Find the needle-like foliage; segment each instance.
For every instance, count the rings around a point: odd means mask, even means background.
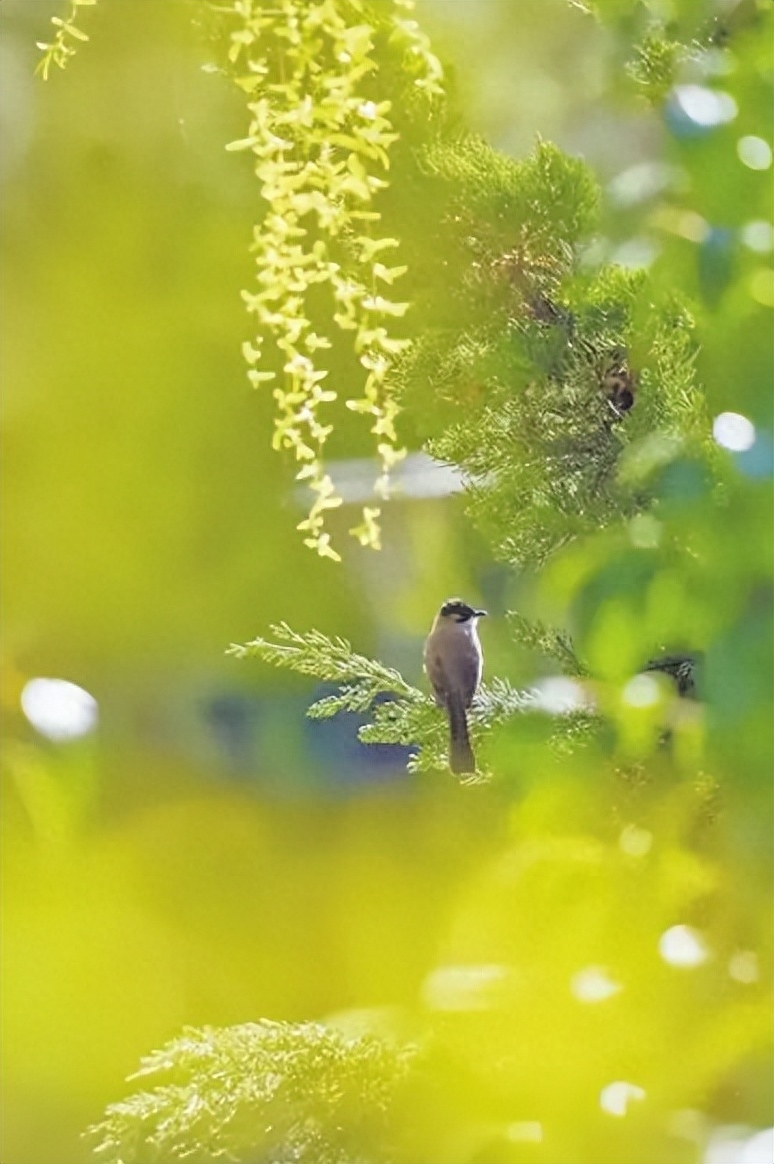
[[[584,162],[541,140],[527,158],[508,158],[427,108],[442,98],[441,69],[406,0],[225,0],[209,8],[220,31],[221,69],[235,82],[247,111],[244,134],[227,148],[249,159],[256,179],[255,281],[242,295],[256,328],[243,350],[251,383],[273,385],[276,447],[290,453],[314,500],[300,527],[310,548],[338,560],[324,522],[341,500],[324,465],[340,404],[364,419],[378,462],[377,494],[387,496],[387,473],[403,454],[398,412],[418,444],[463,472],[466,505],[496,555],[516,569],[562,563],[553,605],[565,611],[575,634],[509,613],[518,646],[552,661],[580,697],[594,684],[597,703],[556,710],[546,729],[544,688],[519,689],[498,676],[482,685],[468,714],[481,782],[525,762],[519,802],[509,814],[512,848],[473,893],[449,939],[451,964],[430,971],[422,993],[425,1025],[476,1078],[483,1097],[460,1145],[439,1133],[436,1156],[405,1156],[396,1144],[408,1121],[393,1114],[403,1084],[416,1085],[417,1048],[370,1036],[348,1037],[331,1025],[262,1022],[190,1030],[142,1062],[135,1095],[112,1105],[90,1132],[103,1164],[378,1164],[495,1163],[545,1149],[549,1161],[699,1160],[708,1119],[760,1120],[761,1103],[733,1106],[757,1072],[769,1002],[756,993],[767,946],[749,903],[748,869],[756,871],[757,802],[751,796],[712,855],[705,804],[725,773],[750,786],[762,770],[762,711],[770,707],[763,648],[770,573],[758,486],[770,416],[757,394],[765,361],[745,344],[772,301],[767,236],[753,185],[770,151],[757,120],[740,120],[732,142],[711,110],[736,109],[771,70],[740,54],[737,65],[706,55],[724,42],[725,24],[692,1],[570,0],[607,24],[624,86],[667,108],[684,66],[698,63],[699,113],[674,149],[687,184],[639,219],[646,245],[659,235],[665,265],[632,270],[601,235],[599,182]],[[311,719],[358,714],[361,742],[409,747],[409,771],[447,774],[448,720],[429,694],[343,639],[279,624],[229,654],[287,669],[336,687],[308,708]],[[63,65],[83,33],[59,17],[39,68]],[[732,262],[711,273],[728,220],[748,249],[735,284]],[[602,743],[585,768],[542,747],[547,741],[573,752],[597,730]],[[366,505],[353,534],[364,546],[379,547],[379,508]],[[738,427],[721,455],[712,442],[709,418],[717,410]],[[747,30],[763,20],[761,2],[742,0],[727,17]],[[725,202],[707,187],[724,166],[732,173]],[[673,653],[667,640],[684,635],[697,653]],[[724,373],[700,361],[698,334]],[[415,142],[403,131],[414,115],[423,124]],[[730,479],[729,519],[716,503]],[[620,1122],[640,1102],[644,1120]],[[737,94],[719,100],[716,77]],[[710,269],[714,290],[697,308]],[[679,1029],[681,1054],[665,1054]],[[714,474],[720,454],[733,469]],[[482,1133],[500,1138],[480,1151]]]
[[[430,696],[408,683],[398,671],[353,650],[349,642],[339,637],[331,638],[316,630],[302,634],[282,623],[271,627],[275,642],[259,637],[243,645],[232,645],[227,652],[239,659],[257,657],[268,663],[339,686],[337,691],[313,703],[307,713],[311,719],[328,719],[342,712],[366,713],[371,719],[359,729],[359,740],[369,744],[391,744],[415,747],[418,751],[409,759],[409,770],[414,772],[446,769],[448,761],[448,723],[445,715]],[[516,690],[506,680],[494,678],[490,683],[481,685],[470,713],[471,733],[474,741],[483,737],[487,729],[513,716],[535,708],[537,700],[534,692]]]
[[[351,1038],[318,1023],[291,1024],[264,1020],[231,1027],[192,1029],[145,1058],[134,1077],[144,1089],[107,1109],[104,1119],[88,1130],[102,1164],[173,1164],[177,1161],[204,1164],[217,1160],[255,1164],[373,1164],[390,1161],[388,1118],[393,1097],[406,1075],[417,1050],[411,1046],[398,1047],[371,1036]]]
[[[647,508],[653,499],[644,452],[659,446],[658,467],[682,453],[708,458],[708,423],[694,368],[696,352],[692,314],[678,296],[656,293],[645,273],[616,266],[591,267],[585,249],[596,226],[598,189],[585,164],[540,141],[532,157],[521,162],[503,157],[474,139],[430,151],[426,165],[438,184],[439,217],[434,247],[427,257],[426,277],[431,284],[445,280],[455,289],[453,307],[419,338],[402,363],[403,399],[437,459],[458,465],[466,476],[468,508],[500,556],[518,566],[542,564],[557,549],[587,532],[616,523]]]

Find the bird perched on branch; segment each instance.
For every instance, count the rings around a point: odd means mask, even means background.
[[[457,597],[444,602],[434,620],[424,648],[424,666],[435,693],[436,701],[448,714],[450,733],[449,764],[455,774],[473,773],[476,766],[468,730],[467,713],[480,683],[483,669],[483,655],[477,627],[478,620],[488,612],[474,608]]]

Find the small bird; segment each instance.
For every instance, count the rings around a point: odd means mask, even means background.
[[[486,611],[473,608],[459,598],[452,598],[444,603],[435,617],[424,647],[424,666],[435,693],[436,703],[448,713],[450,732],[449,765],[454,774],[474,773],[476,764],[468,733],[467,713],[480,683],[483,669],[483,655],[477,628],[478,619],[486,615]]]

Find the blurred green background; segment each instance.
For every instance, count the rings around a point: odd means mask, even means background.
[[[201,72],[207,57],[186,4],[105,0],[87,14],[92,41],[46,85],[33,77],[36,49],[57,3],[3,0],[3,525],[4,892],[3,897],[3,1164],[77,1164],[90,1156],[78,1135],[122,1089],[141,1055],[190,1024],[315,1017],[347,1008],[424,1005],[444,1011],[442,965],[514,963],[529,980],[473,1037],[462,1020],[454,1036],[485,1057],[518,1031],[522,1050],[512,1076],[528,1121],[560,1114],[601,1164],[652,1164],[631,1126],[617,1140],[597,1099],[602,1084],[630,1079],[631,1049],[675,1161],[696,1161],[712,1121],[755,1129],[770,1121],[766,972],[770,962],[770,464],[763,435],[752,460],[728,459],[725,510],[682,485],[674,491],[669,531],[694,537],[701,561],[671,560],[624,530],[564,552],[539,584],[495,564],[454,496],[391,502],[380,556],[347,544],[339,567],[301,546],[291,467],[270,451],[271,398],[248,388],[239,347],[250,331],[238,293],[253,277],[248,247],[258,198],[249,168],[222,148],[244,133],[244,106],[223,80]],[[712,414],[734,409],[771,433],[770,249],[740,244],[745,225],[770,221],[770,179],[737,161],[740,134],[770,136],[760,41],[743,44],[731,85],[742,111],[734,127],[684,142],[661,115],[624,93],[617,38],[564,3],[428,0],[419,15],[455,74],[472,126],[505,151],[525,153],[538,132],[588,159],[608,188],[605,246],[615,260],[645,255],[657,279],[704,296],[702,368]],[[302,716],[314,689],[285,674],[224,658],[225,646],[265,633],[272,620],[340,635],[418,679],[422,640],[438,602],[454,592],[484,603],[495,615],[485,630],[488,670],[525,684],[546,665],[508,643],[503,611],[520,605],[570,621],[603,667],[611,649],[633,659],[671,626],[692,633],[716,661],[704,744],[686,727],[679,761],[654,760],[655,782],[622,790],[605,749],[561,760],[520,728],[496,743],[510,791],[463,790],[450,781],[406,778],[404,755],[356,744],[353,724],[309,724]],[[97,700],[98,728],[71,740],[46,739],[21,711],[21,693],[34,677],[66,678]],[[629,987],[604,1015],[566,987],[584,969],[617,964]],[[686,923],[702,928],[712,954],[675,973],[658,954],[659,935]],[[680,168],[692,182],[616,203],[615,177],[655,163]],[[656,729],[610,696],[624,752],[638,761]],[[548,1156],[525,1132],[501,1159],[571,1162],[581,1150],[555,1140]],[[718,234],[691,240],[680,214],[701,215]],[[348,429],[334,450],[341,460],[368,455]]]

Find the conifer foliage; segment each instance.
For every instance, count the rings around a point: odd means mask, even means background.
[[[431,150],[426,163],[442,187],[438,200],[446,209],[434,253],[454,257],[444,268],[452,286],[460,288],[455,318],[423,336],[403,365],[406,409],[422,413],[422,398],[446,403],[447,427],[428,433],[428,448],[437,458],[460,465],[466,475],[470,509],[500,556],[517,566],[542,564],[553,551],[574,538],[647,508],[650,495],[641,450],[659,448],[659,464],[689,449],[700,455],[709,428],[693,371],[695,352],[691,313],[677,296],[659,296],[643,274],[616,267],[595,268],[583,257],[597,224],[598,187],[586,165],[541,142],[533,157],[521,162],[502,157],[476,140]]]
[[[771,583],[756,486],[759,463],[738,474],[712,441],[711,413],[723,390],[703,382],[699,340],[712,345],[712,296],[700,298],[714,231],[678,194],[656,222],[668,260],[694,231],[703,246],[696,276],[672,279],[662,270],[632,270],[599,255],[602,192],[588,165],[543,140],[523,159],[508,158],[460,128],[439,64],[407,0],[226,0],[212,9],[220,66],[246,98],[247,134],[227,147],[250,156],[261,194],[254,238],[255,284],[242,295],[257,332],[243,348],[252,384],[270,384],[276,407],[275,447],[295,459],[296,475],[315,495],[300,529],[311,549],[337,560],[324,516],[341,502],[325,465],[340,405],[365,418],[377,457],[378,493],[387,497],[389,472],[412,442],[462,470],[467,510],[496,556],[514,570],[544,570],[554,606],[572,609],[574,635],[512,610],[507,618],[515,643],[548,659],[586,701],[549,721],[539,690],[488,677],[471,710],[471,731],[482,766],[472,783],[498,783],[503,743],[515,731],[553,790],[531,807],[547,832],[513,849],[492,876],[485,908],[456,936],[455,964],[430,975],[419,1010],[423,1048],[367,1035],[349,1039],[329,1025],[261,1022],[189,1031],[143,1061],[139,1092],[112,1106],[89,1133],[104,1164],[209,1164],[219,1159],[256,1164],[511,1164],[531,1137],[512,1112],[549,1110],[554,1086],[569,1097],[547,1164],[698,1160],[700,1135],[672,1129],[760,1051],[764,1000],[730,997],[736,985],[757,982],[754,923],[736,935],[735,877],[705,845],[724,762],[760,773],[761,757],[751,741],[760,724],[761,595]],[[280,625],[229,652],[237,661],[255,659],[336,685],[308,710],[316,720],[351,711],[363,716],[362,742],[411,746],[410,771],[447,774],[447,725],[429,695],[343,639]],[[689,90],[724,75],[717,53],[739,32],[741,61],[770,87],[758,56],[761,4],[740,3],[739,30],[693,3],[625,5],[601,1],[577,6],[606,23],[637,99],[667,104],[686,68]],[[421,1162],[402,1146],[396,1096],[419,1085],[426,1048],[435,1048],[488,1097],[458,1144],[436,1129],[437,1157]],[[654,1104],[639,1156],[590,1122],[584,1139],[572,1119],[588,1100],[586,1067],[608,1119],[647,1099]],[[726,267],[714,299],[726,293],[744,335],[771,301],[770,271],[755,254],[735,284]],[[714,978],[694,993],[654,959],[684,967],[713,961],[685,919],[716,918]],[[596,783],[556,775],[556,759],[586,744],[601,737]],[[570,995],[585,1005],[621,995],[618,1017],[589,1038],[571,1010]],[[699,162],[702,137],[681,156],[703,214],[713,209]],[[43,68],[63,63],[78,32],[68,20],[44,49]],[[366,506],[353,534],[363,545],[378,549],[380,509]],[[438,1072],[450,1120],[461,1096],[445,1067]],[[668,1016],[677,1013],[687,1069],[662,1051],[677,1038]],[[705,694],[715,716],[706,732],[700,700],[672,698]],[[633,913],[640,930],[620,952],[614,936],[631,930]],[[743,574],[738,539],[751,546],[752,565]],[[619,1079],[619,1062],[635,1063],[635,1080]],[[652,796],[652,770],[663,776],[662,799]],[[719,602],[713,568],[733,597]],[[718,699],[720,674],[734,698]],[[629,820],[652,811],[651,828]]]
[[[398,1048],[369,1036],[350,1038],[317,1023],[292,1024],[264,1021],[220,1029],[192,1029],[145,1059],[135,1077],[151,1088],[109,1108],[102,1122],[91,1130],[101,1159],[109,1164],[130,1160],[138,1164],[186,1159],[201,1164],[218,1159],[271,1161],[275,1164],[360,1164],[368,1158],[384,1159],[389,1150],[388,1114],[394,1093],[401,1085],[417,1050],[410,1045]]]

